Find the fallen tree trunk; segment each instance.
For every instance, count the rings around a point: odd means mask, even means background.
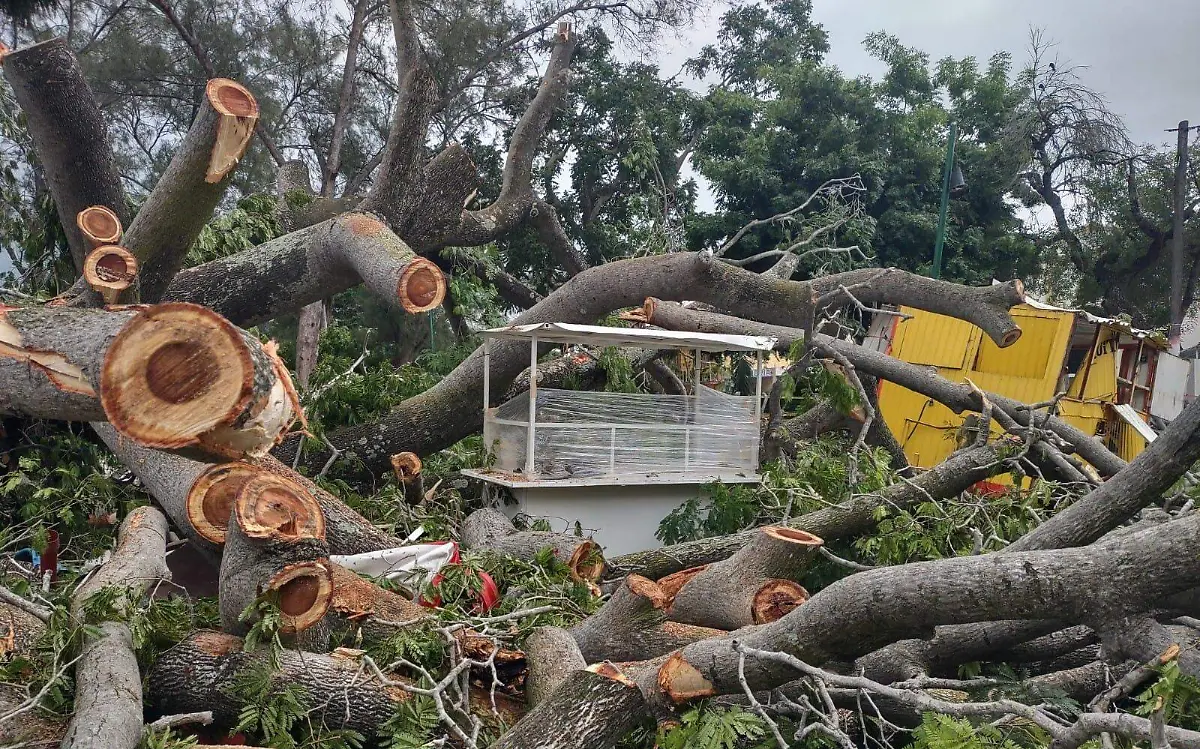
[[[677,573],[658,582],[660,589],[674,588],[667,582],[674,577],[681,577],[681,586],[672,595],[667,610],[668,618],[682,623],[728,630],[775,621],[805,602],[809,593],[795,581],[806,574],[823,541],[809,532],[782,527],[763,527],[755,530],[746,544],[727,559]]]
[[[332,580],[324,536],[325,528],[324,517],[317,502],[301,488],[272,474],[264,473],[248,480],[237,493],[226,532],[224,551],[221,559],[219,603],[223,630],[232,634],[244,635],[257,618],[252,611],[247,617],[244,612],[269,592],[276,597],[281,616],[280,632],[291,636],[301,633],[323,620],[332,599]]]
[[[827,349],[843,356],[858,370],[889,381],[934,399],[958,413],[966,411],[980,412],[984,408],[979,393],[964,383],[954,383],[941,377],[933,368],[917,366],[853,343],[818,333],[813,335],[811,343],[819,350]],[[648,323],[671,330],[770,336],[777,338],[777,349],[786,351],[796,342],[804,339],[803,329],[765,324],[721,314],[699,310],[661,299],[649,298],[644,301],[642,315]],[[1104,476],[1113,476],[1127,464],[1097,440],[1056,417],[1050,415],[1044,426],[1070,444],[1077,454],[1093,466]],[[1031,420],[1028,405],[994,393],[985,393],[992,406],[1001,408],[1022,426],[1028,426]],[[1039,415],[1037,421],[1040,426],[1045,415]]]
[[[869,276],[837,274],[808,282],[794,282],[764,277],[732,267],[707,254],[677,253],[612,262],[583,271],[516,319],[512,323],[561,322],[590,323],[618,308],[642,305],[648,295],[695,299],[775,323],[802,327],[814,312],[814,300],[849,283],[856,284],[854,293],[899,303],[935,306],[937,311],[980,324],[999,343],[1012,343],[1019,330],[1006,311],[1021,301],[1019,286],[962,287],[895,271]],[[372,471],[387,471],[390,455],[406,450],[422,456],[444,448],[481,429],[482,411],[461,404],[479,402],[482,391],[482,351],[478,350],[430,390],[405,401],[378,422],[339,429],[328,437],[337,449],[350,453]],[[528,363],[528,346],[520,342],[495,341],[490,350],[491,393],[500,395]],[[275,455],[289,462],[298,448],[294,441],[281,445]],[[306,464],[320,466],[330,453],[320,450],[306,456]]]
[[[412,249],[371,213],[353,212],[292,232],[248,250],[179,272],[162,294],[165,301],[186,301],[206,306],[239,325],[254,325],[278,317],[362,283],[384,303],[414,314],[439,307],[445,295],[446,281],[440,269],[430,261],[416,256]]]
[[[1145,506],[1155,501],[1200,459],[1200,402],[1193,402],[1171,422],[1167,429],[1127,466],[1084,497],[1015,541],[1004,551],[1023,551],[1087,545],[1135,516]]]
[[[541,531],[518,531],[509,519],[500,512],[489,507],[474,512],[466,518],[460,529],[460,540],[464,548],[473,551],[506,555],[525,560],[533,560],[541,550],[551,548],[556,558],[568,567],[573,578],[587,582],[595,582],[604,572],[604,559],[599,546],[592,540],[567,534]]]
[[[851,537],[869,530],[876,524],[876,513],[882,508],[904,509],[920,502],[956,496],[979,481],[1008,470],[1002,452],[994,445],[968,447],[958,451],[941,463],[911,480],[894,484],[874,494],[857,495],[844,502],[793,518],[785,523],[786,527],[805,531],[828,541]],[[752,539],[757,528],[738,533],[693,541],[622,555],[609,560],[610,575],[636,574],[657,578],[688,568],[719,561],[735,553]]]
[[[109,311],[47,307],[0,308],[0,409],[37,418],[108,421],[125,437],[145,446],[212,453],[233,457],[265,453],[290,424],[298,410],[287,372],[268,348],[208,310],[194,305],[168,304],[145,308]]]
[[[201,630],[193,633],[185,640],[161,654],[147,676],[148,706],[157,713],[169,714],[212,710],[215,725],[230,728],[236,725],[245,702],[227,687],[242,675],[269,665],[272,655],[267,649],[245,653],[241,638],[222,633]],[[398,687],[384,683],[351,656],[284,650],[278,653],[279,666],[273,690],[292,684],[302,690],[304,705],[314,721],[332,729],[350,729],[369,737],[377,736],[399,705],[410,697]]]
[[[525,681],[525,693],[529,706],[535,707],[551,695],[573,672],[583,670],[587,667],[587,663],[571,633],[561,628],[548,626],[535,629],[526,640],[523,648],[525,653],[528,670]]]
[[[62,743],[63,749],[134,749],[142,739],[143,725],[142,683],[128,623],[121,621],[98,622],[99,635],[87,638],[75,674],[75,710]],[[129,595],[116,597],[112,604],[119,614],[125,612],[131,598],[138,598],[157,580],[171,577],[165,559],[167,524],[165,517],[154,508],[142,507],[130,512],[118,532],[118,544],[111,559],[77,589],[73,596],[72,610],[75,621],[86,622],[89,599],[107,589],[116,588]]]
[[[31,137],[41,170],[57,209],[60,223],[66,235],[76,270],[82,271],[85,257],[93,248],[75,223],[77,215],[90,206],[103,205],[124,221],[129,216],[119,170],[110,146],[105,118],[67,41],[60,37],[9,51],[2,56],[4,73],[25,116],[25,126]]]
[[[636,685],[611,664],[599,664],[586,670],[575,671],[562,680],[550,696],[544,699],[493,744],[491,749],[614,749],[621,739],[645,719],[645,702]]]
[[[639,684],[654,706],[669,707],[699,698],[741,690],[735,641],[759,650],[788,653],[815,666],[836,659],[852,659],[890,642],[919,635],[938,625],[988,622],[1002,618],[1055,619],[1086,623],[1110,620],[1148,608],[1164,597],[1195,586],[1200,576],[1200,559],[1189,552],[1200,539],[1200,517],[1192,516],[1115,540],[1075,549],[963,557],[872,570],[847,577],[827,587],[790,614],[770,624],[688,645],[639,677]],[[785,664],[763,659],[746,662],[745,677],[752,689],[770,688],[794,678]]]
[[[654,582],[638,575],[627,575],[608,601],[596,612],[583,620],[569,630],[585,660],[593,663],[605,660],[617,662],[648,660],[670,652],[693,642],[723,634],[721,630],[669,621],[666,614],[671,597]]]

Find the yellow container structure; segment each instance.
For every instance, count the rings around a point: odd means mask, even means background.
[[[979,328],[961,320],[921,310],[900,308],[910,319],[877,315],[865,344],[912,364],[935,367],[941,376],[955,382],[970,380],[983,390],[1031,404],[1049,401],[1057,394],[1065,393],[1059,403],[1059,416],[1087,434],[1099,436],[1119,455],[1128,460],[1140,453],[1154,436],[1150,421],[1168,421],[1181,411],[1190,376],[1190,363],[1169,355],[1162,340],[1119,321],[1096,317],[1082,311],[1060,308],[1031,300],[1010,310],[1023,334],[1011,347],[999,349]],[[959,415],[937,401],[885,380],[879,388],[880,412],[914,466],[935,466],[957,449],[966,414]]]

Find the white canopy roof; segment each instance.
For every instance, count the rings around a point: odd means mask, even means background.
[[[623,346],[645,348],[699,349],[705,351],[771,351],[777,343],[774,337],[752,336],[597,326],[565,323],[537,323],[496,328],[483,331],[483,335],[488,338],[529,340],[536,337],[539,341],[559,343],[580,343],[601,346]]]

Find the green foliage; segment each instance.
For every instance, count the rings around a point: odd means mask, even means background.
[[[229,256],[266,242],[279,236],[283,232],[276,211],[276,200],[273,195],[255,194],[240,200],[232,211],[205,225],[188,253],[185,262],[189,267]]]
[[[922,723],[912,733],[912,749],[1039,749],[1051,744],[1051,737],[1041,728],[1027,720],[1016,719],[999,726],[988,723],[974,724],[969,720],[936,713],[925,713],[922,717]]]
[[[985,540],[983,551],[995,551],[1029,531],[1060,506],[1063,499],[1062,489],[1052,484],[1036,481],[1030,490],[1011,488],[998,496],[968,493],[956,499],[923,502],[902,511],[885,505],[876,510],[877,532],[855,540],[854,546],[858,553],[878,564],[902,564],[907,562],[942,558],[971,553],[975,541],[972,529],[977,530]]]
[[[600,351],[597,357],[599,364],[605,375],[605,382],[604,391],[609,392],[637,393],[641,391],[636,382],[632,364],[626,353],[616,347],[606,347]]]
[[[437,669],[443,662],[447,654],[447,646],[444,639],[436,632],[429,628],[420,627],[416,628],[400,628],[388,638],[373,644],[368,648],[368,652],[376,662],[383,664],[393,663],[403,659],[432,671]]]
[[[1164,721],[1168,724],[1195,731],[1200,725],[1200,681],[1180,671],[1178,660],[1173,659],[1157,667],[1159,675],[1155,682],[1135,697],[1137,704],[1136,715],[1148,716],[1162,708]]]
[[[155,730],[147,729],[138,745],[138,749],[186,749],[199,745],[196,736],[179,736],[171,729]]]
[[[256,742],[274,749],[359,749],[365,744],[365,737],[355,731],[344,729],[333,730],[313,721],[310,696],[304,686],[286,681],[271,663],[265,661],[240,669],[224,689],[227,695],[243,704],[234,732],[244,732],[256,738]]]
[[[252,623],[243,640],[243,651],[253,652],[265,645],[269,651],[268,658],[273,667],[278,668],[279,658],[284,648],[280,633],[284,619],[278,601],[278,591],[268,590],[246,606],[239,616],[239,621]]]
[[[388,749],[422,749],[438,736],[439,718],[433,698],[423,695],[413,695],[410,699],[400,703],[394,715],[384,724],[382,733],[389,738]]]
[[[777,745],[768,728],[759,716],[736,707],[721,709],[702,704],[684,711],[679,717],[680,725],[659,733],[657,745],[663,749],[768,749]]]
[[[22,432],[28,439],[8,455],[9,471],[0,475],[0,547],[18,544],[31,545],[40,551],[45,548],[48,530],[58,530],[64,546],[69,538],[75,554],[83,558],[93,558],[112,546],[114,529],[104,519],[112,514],[122,518],[133,508],[147,503],[147,496],[132,484],[125,468],[118,463],[102,444],[88,438],[80,425],[30,423]]]

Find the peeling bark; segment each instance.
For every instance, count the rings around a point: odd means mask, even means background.
[[[593,663],[605,660],[617,662],[646,660],[665,654],[696,641],[723,634],[721,630],[668,621],[666,613],[671,597],[655,583],[638,575],[628,575],[606,603],[596,612],[569,630],[585,659]]]

